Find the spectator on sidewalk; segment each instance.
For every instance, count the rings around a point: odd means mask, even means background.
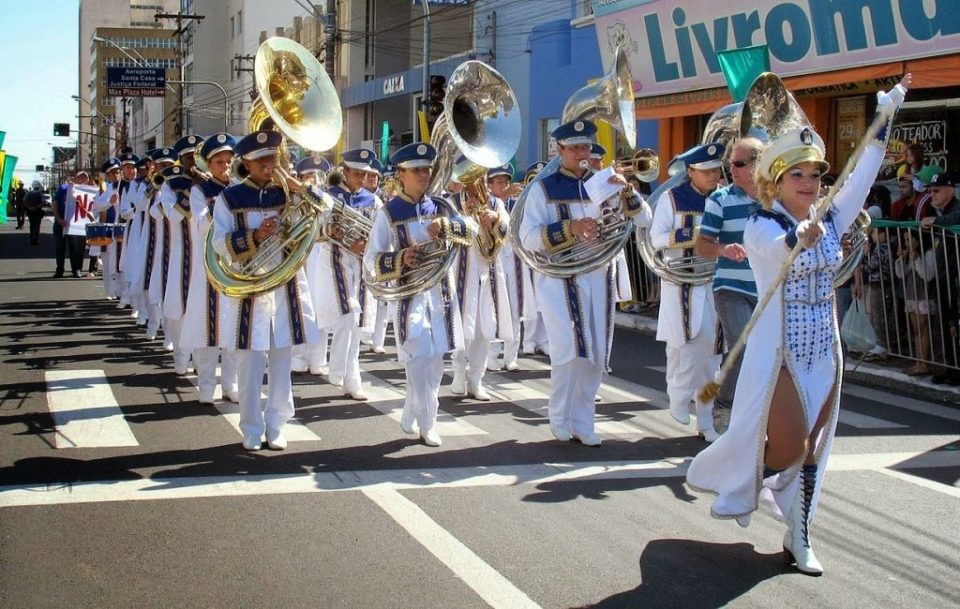
[[[39,245],[39,235],[41,223],[44,214],[43,207],[43,195],[42,186],[39,181],[35,181],[32,186],[30,191],[24,196],[24,206],[29,223],[30,245],[35,246]]]
[[[869,232],[869,238],[866,244],[866,255],[864,266],[867,282],[867,309],[872,326],[877,337],[877,345],[869,352],[868,356],[877,357],[884,357],[889,349],[888,328],[893,328],[892,324],[894,308],[894,302],[892,274],[892,258],[886,230],[873,228]]]
[[[895,221],[912,221],[916,216],[917,210],[921,204],[929,195],[925,193],[925,187],[919,179],[912,174],[905,174],[898,178],[898,184],[900,196],[891,206],[889,216],[889,218]]]
[[[17,220],[17,230],[21,230],[23,228],[25,221],[25,215],[24,200],[26,191],[22,182],[19,182],[14,190],[11,186],[9,200],[15,212]]]
[[[935,314],[937,309],[937,301],[931,298],[930,285],[937,273],[936,255],[929,245],[929,231],[909,230],[905,235],[905,246],[895,263],[895,274],[902,282],[904,290],[905,306],[910,322],[910,328],[914,342],[913,357],[917,362],[904,372],[914,377],[932,373],[929,364],[932,357],[930,329],[932,325],[931,316]]]

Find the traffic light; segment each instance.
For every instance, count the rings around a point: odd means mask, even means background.
[[[440,75],[430,75],[430,88],[428,96],[427,111],[428,116],[432,119],[438,118],[443,112],[443,103],[445,95],[446,78]]]
[[[42,164],[39,164],[35,165],[35,171],[43,173],[42,172],[46,171],[45,166]]]
[[[53,130],[53,136],[70,136],[70,127],[69,123],[54,123]]]

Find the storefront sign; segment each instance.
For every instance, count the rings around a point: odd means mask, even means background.
[[[960,11],[953,0],[796,0],[767,5],[751,0],[719,0],[678,5],[673,0],[593,0],[597,35],[604,64],[609,68],[616,46],[624,46],[639,96],[721,87],[724,83],[716,51],[764,44],[768,46],[772,70],[781,76],[812,73],[960,52]]]
[[[386,96],[403,93],[405,90],[405,83],[404,74],[394,76],[386,77],[383,82],[383,94]]]

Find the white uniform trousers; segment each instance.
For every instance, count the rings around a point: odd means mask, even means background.
[[[551,367],[551,392],[548,405],[548,414],[551,426],[555,429],[568,431],[586,437],[594,434],[595,399],[599,389],[604,371],[602,367],[596,365],[589,359],[577,357],[564,364]]]
[[[459,378],[464,378],[470,387],[476,387],[481,384],[486,369],[491,343],[490,339],[478,337],[468,341],[465,349],[456,351],[452,354],[455,376]]]
[[[147,290],[141,290],[141,302],[144,304],[142,310],[146,312],[146,326],[148,335],[156,335],[160,329],[162,324],[162,308],[160,303],[150,303]]]
[[[237,350],[240,409],[240,428],[245,436],[262,436],[266,431],[271,437],[282,432],[283,427],[294,415],[291,374],[291,362],[292,350],[289,346],[282,348],[272,348],[268,351]],[[260,394],[264,372],[268,367],[268,396],[266,402],[262,404]]]
[[[319,342],[302,344],[293,346],[293,361],[292,368],[296,371],[301,371],[308,370],[313,374],[321,374],[321,369],[328,366],[328,345],[330,332],[326,329],[321,328],[319,331]]]
[[[375,320],[374,328],[372,333],[371,342],[372,347],[377,350],[383,349],[385,340],[387,324],[391,316],[389,314],[389,305],[385,302],[377,302],[377,310]]]
[[[438,394],[444,370],[444,353],[433,344],[432,332],[426,331],[421,336],[407,340],[406,346],[410,353],[405,363],[407,390],[403,411],[413,414],[422,433],[435,428],[439,406]]]
[[[184,368],[189,364],[191,352],[184,350],[180,347],[180,334],[182,330],[182,318],[169,318],[165,317],[163,320],[163,325],[165,336],[165,345],[167,340],[172,341],[174,363],[177,368]]]
[[[534,319],[523,321],[523,352],[529,354],[533,354],[537,348],[547,352],[549,341],[545,325],[542,315],[538,312]],[[519,337],[519,334],[514,335]]]
[[[329,378],[332,383],[337,385],[342,383],[344,393],[353,393],[359,391],[361,382],[359,360],[359,350],[361,334],[360,328],[357,326],[355,314],[351,312],[340,316],[336,321],[332,329],[332,338],[329,359]]]
[[[193,349],[192,355],[198,379],[199,394],[203,397],[212,398],[217,383],[216,372],[217,359],[219,354],[221,361],[221,388],[224,395],[237,391],[237,351],[221,350],[218,346]]]
[[[666,344],[667,367],[666,376],[668,396],[672,410],[686,412],[689,408],[689,402],[696,399],[697,394],[702,387],[713,380],[719,367],[721,356],[712,354],[715,348],[712,332],[700,332],[690,341],[676,348]],[[696,405],[697,427],[700,431],[713,428],[713,400],[702,404],[698,400]]]

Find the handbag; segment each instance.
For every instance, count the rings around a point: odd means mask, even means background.
[[[865,303],[861,297],[852,301],[844,316],[841,328],[841,337],[848,350],[863,353],[868,352],[877,345],[877,337],[866,311]]]

